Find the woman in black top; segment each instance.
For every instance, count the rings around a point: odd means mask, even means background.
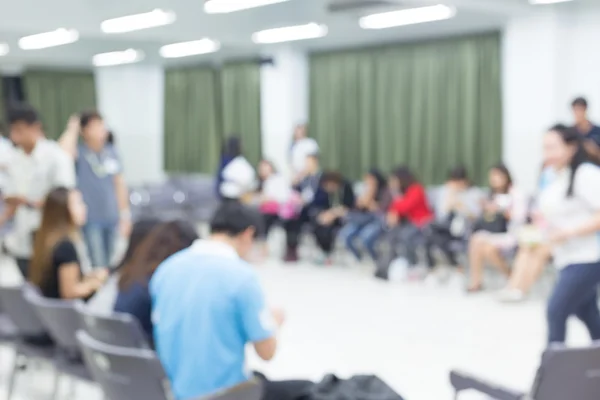
[[[57,188],[50,192],[45,201],[42,214],[42,222],[36,234],[33,255],[28,276],[28,280],[38,287],[45,297],[59,299],[88,299],[101,287],[108,277],[107,271],[103,269],[98,269],[88,276],[83,275],[81,269],[81,260],[77,249],[83,243],[78,230],[85,222],[87,211],[80,192],[63,188]]]

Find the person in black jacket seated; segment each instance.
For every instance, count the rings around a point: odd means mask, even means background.
[[[324,173],[321,179],[320,186],[315,194],[312,205],[316,215],[314,230],[315,237],[318,245],[324,253],[325,257],[324,263],[328,264],[332,263],[330,257],[333,247],[335,238],[348,212],[355,207],[355,198],[352,186],[343,177],[339,172],[332,171]]]
[[[165,260],[174,254],[189,247],[199,237],[193,226],[186,221],[172,221],[156,225],[135,250],[132,257],[120,269],[119,290],[114,309],[116,311],[130,314],[137,318],[148,339],[149,343],[153,345],[153,325],[151,319],[151,298],[149,293],[148,284],[156,268]]]
[[[322,175],[318,154],[312,154],[307,157],[306,164],[306,168],[303,174],[298,177],[298,181],[294,183],[293,189],[299,193],[302,200],[303,206],[297,217],[284,222],[284,226],[286,233],[287,248],[284,260],[287,262],[293,262],[298,261],[298,249],[300,233],[304,224],[308,224],[316,215],[314,211],[313,202],[316,192],[318,191]]]

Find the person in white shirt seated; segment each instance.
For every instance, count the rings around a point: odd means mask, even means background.
[[[238,199],[244,202],[250,201],[256,189],[256,174],[253,167],[243,155],[238,146],[236,154],[229,154],[233,157],[224,166],[219,175],[220,180],[219,191],[221,198],[228,199]]]
[[[318,143],[314,139],[307,136],[307,125],[298,125],[295,129],[290,153],[291,159],[292,175],[294,184],[298,184],[306,177],[307,163],[307,156],[318,154],[320,149]]]
[[[291,186],[285,178],[277,172],[274,166],[270,161],[263,160],[259,163],[258,170],[259,179],[258,198],[259,209],[263,220],[263,225],[260,230],[259,235],[261,239],[265,241],[265,245],[263,249],[264,256],[267,256],[267,250],[266,241],[271,229],[276,223],[282,219],[286,220],[295,216],[296,212],[292,203],[294,196]]]
[[[593,158],[586,152],[584,140],[575,130],[556,126],[544,136],[544,157],[547,164],[553,168],[556,173],[555,177],[540,194],[538,202],[541,215],[545,222],[548,243],[550,244],[555,265],[560,271],[559,277],[548,304],[547,312],[548,330],[548,343],[564,343],[566,338],[567,319],[574,315],[583,322],[594,341],[600,340],[600,313],[598,307],[598,288],[600,284],[600,171],[597,159]]]

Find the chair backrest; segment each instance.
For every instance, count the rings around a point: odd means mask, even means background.
[[[108,315],[103,315],[95,313],[82,303],[77,303],[76,310],[80,319],[80,326],[94,339],[98,341],[109,345],[130,348],[148,349],[149,346],[144,333],[136,319],[129,314],[115,313]]]
[[[69,354],[74,356],[79,354],[79,346],[75,335],[80,328],[80,321],[75,308],[76,301],[70,301],[54,299],[49,299],[42,296],[40,292],[30,287],[26,286],[23,288],[25,300],[32,305],[48,333],[57,346]]]
[[[545,352],[542,358],[542,362],[532,389],[532,398],[538,400],[570,399],[585,400],[598,400],[600,391],[600,343],[596,343],[592,347],[578,348],[552,347]]]
[[[219,393],[206,397],[201,398],[196,400],[261,400],[263,395],[263,386],[261,381],[254,379],[231,388]]]
[[[39,337],[46,334],[47,330],[38,316],[34,308],[25,300],[22,285],[17,287],[0,287],[0,302],[2,305],[2,309],[5,314],[13,323],[16,327],[20,336],[29,337]],[[36,290],[32,288],[30,290]]]
[[[167,377],[158,359],[153,351],[146,349],[138,349],[113,346],[95,340],[86,332],[82,330],[77,333],[77,338],[80,344],[85,362],[93,378],[102,388],[107,397],[113,400],[128,400],[133,399],[156,400],[172,400],[172,396]]]

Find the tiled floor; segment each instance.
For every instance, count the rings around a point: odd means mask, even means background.
[[[367,267],[340,267],[320,268],[307,265],[284,266],[275,261],[258,267],[271,303],[286,309],[288,320],[280,335],[281,343],[279,354],[271,364],[267,365],[250,356],[250,367],[264,372],[272,378],[304,378],[317,379],[329,371],[344,376],[359,373],[374,373],[385,379],[408,400],[444,400],[453,398],[448,382],[448,371],[452,368],[461,368],[518,388],[527,389],[532,379],[545,340],[544,302],[540,299],[517,305],[498,304],[490,293],[467,298],[457,287],[433,287],[422,284],[383,283],[373,280]],[[47,398],[49,375],[46,368],[26,373],[19,382],[14,400],[34,400]],[[5,378],[13,355],[9,349],[3,347],[0,351],[0,399],[6,388]],[[572,344],[586,344],[588,340],[584,328],[574,321],[569,331]],[[17,280],[12,265],[0,261],[0,281],[4,283]],[[79,385],[76,399],[100,399],[98,392],[88,385]]]

